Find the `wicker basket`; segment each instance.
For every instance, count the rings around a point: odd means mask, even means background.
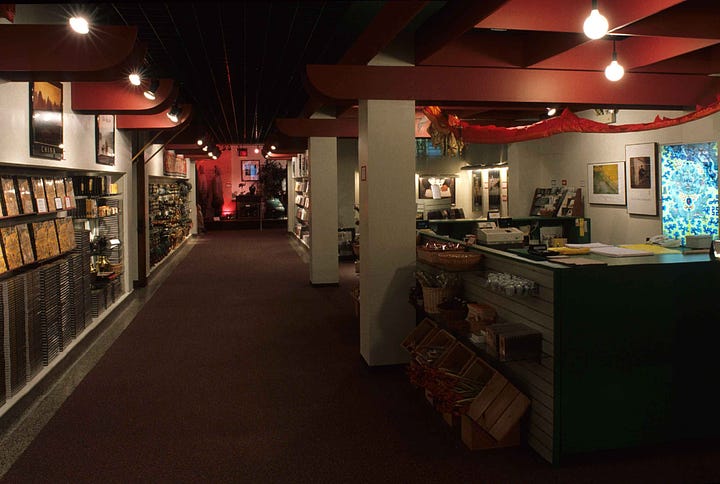
[[[430,264],[438,264],[439,256],[445,254],[451,254],[464,253],[462,248],[454,249],[441,250],[437,249],[429,249],[425,247],[421,246],[417,246],[416,256],[418,260]]]
[[[436,258],[434,264],[443,269],[453,271],[465,271],[474,270],[478,268],[482,260],[482,254],[467,252],[441,252],[436,255]]]
[[[438,304],[455,296],[459,293],[459,288],[454,287],[446,288],[430,287],[424,286],[422,287],[423,293],[423,301],[425,312],[432,314],[439,314]]]

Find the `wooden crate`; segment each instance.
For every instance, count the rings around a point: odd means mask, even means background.
[[[470,405],[466,416],[475,426],[462,420],[463,429],[462,433],[464,442],[471,448],[485,448],[502,447],[519,444],[521,422],[530,405],[530,400],[516,388],[500,373],[495,372],[482,390]]]
[[[481,383],[486,384],[496,372],[496,370],[479,357],[475,357],[465,368],[462,374],[463,377],[471,379]]]
[[[468,365],[469,366],[475,358],[475,353],[460,342],[456,342],[437,363],[436,367],[461,376]]]
[[[426,340],[433,336],[438,331],[437,324],[429,318],[424,318],[408,335],[401,344],[404,348],[410,352],[412,352]]]

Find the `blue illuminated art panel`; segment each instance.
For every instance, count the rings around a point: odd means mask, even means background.
[[[663,236],[675,239],[681,239],[684,246],[686,235],[710,234],[716,239],[718,235],[718,150],[716,142],[695,144],[663,145],[661,151],[662,211]]]

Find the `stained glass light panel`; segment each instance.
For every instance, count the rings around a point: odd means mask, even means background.
[[[717,142],[691,144],[663,145],[661,151],[662,221],[664,235],[669,238],[680,239],[684,246],[686,235],[710,235],[714,238],[718,238],[718,151]]]

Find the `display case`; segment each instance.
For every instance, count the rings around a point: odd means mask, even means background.
[[[93,252],[93,244],[101,238],[117,240],[117,250],[110,249],[104,254],[113,270],[119,274],[123,273],[123,257],[120,249],[122,236],[121,199],[109,177],[89,176],[66,171],[9,166],[1,166],[0,171],[0,279],[0,317],[3,361],[0,405],[16,395],[43,369],[67,351],[74,340],[84,334],[86,328],[123,294],[121,278],[109,278],[102,291],[104,305],[93,305],[93,301],[99,300],[97,272],[100,254]],[[114,196],[115,202],[101,201]]]
[[[178,180],[171,183],[158,180],[158,183],[149,183],[149,224],[150,262],[151,268],[155,266],[182,243],[189,236],[192,225],[188,196],[190,191],[189,184],[186,180]]]
[[[295,223],[293,231],[295,235],[302,243],[308,247],[310,246],[310,214],[311,206],[309,170],[309,162],[307,154],[298,154],[298,157],[293,157],[291,167],[294,183],[295,205]]]

